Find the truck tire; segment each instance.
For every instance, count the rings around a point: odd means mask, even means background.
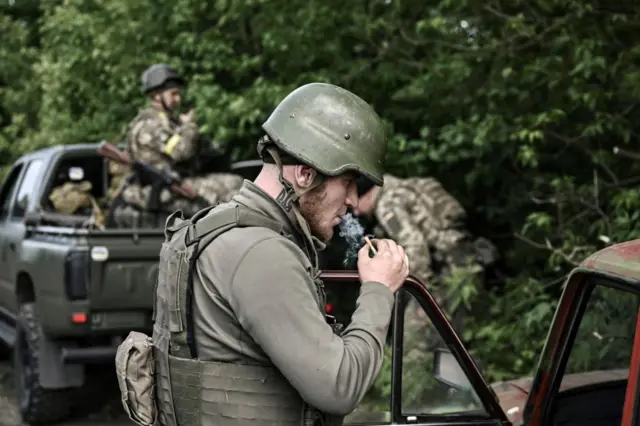
[[[19,409],[24,422],[32,425],[49,424],[66,419],[70,415],[71,403],[72,399],[68,389],[44,389],[40,386],[39,377],[39,364],[38,357],[40,340],[42,335],[39,321],[34,303],[26,303],[20,306],[16,330],[17,335],[14,353],[14,371],[16,382],[16,389]]]

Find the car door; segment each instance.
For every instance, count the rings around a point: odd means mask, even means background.
[[[530,426],[565,425],[618,425],[631,426],[629,412],[625,411],[625,400],[629,394],[637,395],[638,343],[638,327],[640,303],[640,282],[625,277],[604,272],[578,270],[568,281],[546,342],[537,373],[531,386],[523,415],[523,425]],[[626,416],[623,424],[623,412]]]
[[[623,412],[623,416],[621,426],[640,426],[640,309],[639,309],[635,332],[634,345],[630,364],[630,368]]]
[[[9,264],[11,231],[7,225],[14,202],[16,193],[23,169],[23,163],[17,163],[11,170],[6,177],[0,190],[0,309],[11,312],[13,310],[15,296],[14,291],[14,282],[15,276],[12,276],[12,271]]]
[[[26,227],[24,222],[25,214],[32,201],[29,197],[33,197],[42,175],[44,165],[44,161],[40,159],[35,159],[25,164],[24,169],[17,188],[15,199],[10,208],[9,214],[3,224],[3,239],[2,248],[3,270],[6,275],[6,279],[12,293],[12,297],[8,299],[7,304],[11,310],[17,309],[17,301],[15,295],[15,289],[16,279],[18,272],[18,262],[21,247],[21,243],[25,235]]]
[[[345,418],[344,425],[385,425],[389,424],[483,426],[511,425],[500,406],[496,396],[482,377],[474,361],[464,347],[447,319],[425,287],[410,276],[402,289],[397,293],[391,327],[386,344],[383,365],[375,383],[352,413]],[[357,273],[349,271],[327,271],[322,276],[329,293],[338,291],[340,295],[331,294],[332,305],[328,307],[331,312],[335,313],[339,322],[344,322],[346,312],[355,308],[359,283]],[[341,301],[348,301],[351,307],[335,306]]]

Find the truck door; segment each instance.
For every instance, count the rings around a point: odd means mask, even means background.
[[[36,189],[38,188],[43,170],[44,161],[40,159],[35,159],[25,164],[25,170],[20,180],[14,202],[12,204],[9,215],[3,226],[4,230],[3,258],[5,263],[3,267],[11,286],[12,291],[14,292],[18,270],[18,263],[22,241],[25,235],[25,228],[24,217],[27,210],[32,204]],[[17,302],[14,295],[9,301],[13,304],[10,309],[17,309]]]
[[[511,424],[501,407],[496,396],[480,373],[474,361],[464,347],[449,322],[425,287],[410,276],[403,288],[397,294],[391,326],[385,349],[383,365],[375,383],[354,411],[345,418],[344,425],[388,425],[392,424],[478,426],[507,426]],[[326,271],[322,276],[329,292],[359,285],[357,273],[344,271]],[[345,307],[329,306],[333,312],[343,311]],[[339,296],[332,298],[338,302],[346,300]]]
[[[0,310],[9,312],[14,311],[15,305],[14,280],[16,278],[12,275],[12,269],[9,264],[10,243],[12,232],[11,227],[8,225],[10,213],[12,208],[24,164],[22,163],[17,163],[8,174],[0,190]]]

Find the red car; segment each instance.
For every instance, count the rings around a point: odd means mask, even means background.
[[[640,392],[638,384],[640,373],[640,239],[606,248],[585,259],[568,277],[535,374],[533,378],[490,384],[483,377],[480,370],[430,293],[416,280],[411,277],[397,296],[385,363],[390,363],[383,370],[376,384],[354,412],[346,418],[345,424],[361,425],[410,424],[419,425],[494,426],[640,426]],[[323,274],[330,292],[333,286],[359,282],[355,272],[329,271]]]

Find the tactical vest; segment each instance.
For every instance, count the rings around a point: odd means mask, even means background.
[[[235,227],[266,227],[284,236],[283,225],[245,206],[233,203],[231,208],[225,208],[207,216],[212,207],[200,211],[189,220],[183,220],[179,211],[172,214],[167,220],[165,230],[165,241],[162,246],[154,307],[153,353],[155,360],[155,382],[159,424],[163,426],[249,426],[280,425],[302,426],[323,425],[342,425],[342,417],[334,417],[310,407],[275,367],[269,366],[236,364],[198,360],[194,336],[192,311],[193,273],[197,258],[208,245],[221,234]],[[322,284],[316,271],[312,271],[320,298],[319,307],[323,313],[326,298]],[[335,333],[339,333],[341,326],[332,325]]]

